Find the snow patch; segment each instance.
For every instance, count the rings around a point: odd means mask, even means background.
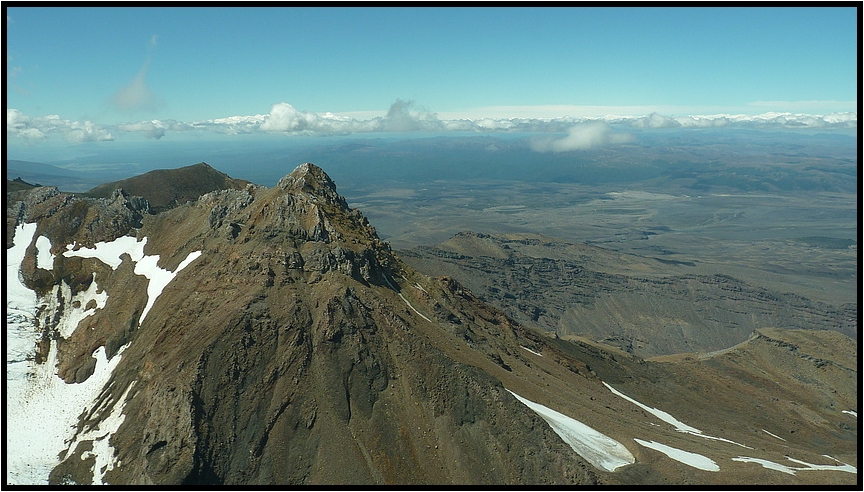
[[[756,458],[740,456],[736,458],[732,458],[732,461],[757,463],[767,469],[771,469],[785,473],[795,475],[797,471],[810,471],[814,470],[829,471],[839,471],[857,474],[857,468],[826,455],[822,455],[831,459],[840,464],[838,465],[821,465],[809,463],[786,456],[787,459],[793,462],[805,466],[801,467],[793,467],[777,463],[767,460]]]
[[[75,442],[69,446],[69,454],[73,454],[78,444],[83,440],[92,440],[92,451],[82,453],[81,459],[86,459],[92,456],[96,459],[93,468],[93,485],[104,485],[104,474],[109,470],[113,469],[117,464],[113,448],[110,443],[111,438],[125,419],[125,415],[121,412],[125,406],[127,396],[136,381],[132,381],[126,389],[113,408],[111,413],[96,426],[76,437]]]
[[[711,459],[699,454],[681,450],[655,441],[645,441],[635,438],[634,439],[636,442],[646,447],[662,452],[670,458],[692,467],[707,471],[719,471],[720,467]]]
[[[645,410],[661,420],[675,427],[675,431],[695,434],[700,434],[703,432],[678,420],[666,412],[643,404],[616,390],[607,383],[603,382],[604,385],[614,394],[627,400]]]
[[[638,406],[663,421],[675,427],[676,431],[693,435],[710,440],[715,440],[734,444],[749,449],[753,448],[727,439],[703,434],[702,431],[693,427],[683,423],[666,412],[643,404],[616,390],[608,384],[604,382],[602,383],[614,394]]]
[[[41,235],[36,239],[37,257],[37,267],[47,270],[52,271],[55,255],[50,252],[51,246],[50,240],[46,237]]]
[[[74,249],[78,243],[67,245],[67,251],[63,252],[63,256],[68,257],[73,257],[96,258],[108,265],[115,271],[122,262],[122,254],[129,254],[133,262],[139,262],[144,256],[144,247],[147,241],[146,237],[139,241],[134,237],[130,236],[121,236],[110,242],[97,242],[94,248],[86,248]]]
[[[155,302],[164,289],[180,271],[201,255],[201,251],[190,252],[173,272],[158,267],[159,255],[144,255],[144,247],[147,242],[147,236],[139,240],[131,236],[122,236],[110,242],[97,242],[94,248],[82,248],[75,250],[75,244],[69,245],[63,255],[69,257],[96,258],[108,265],[115,271],[122,262],[122,256],[127,253],[135,264],[134,273],[146,277],[149,281],[147,289],[148,301],[139,318],[138,325],[142,323]]]
[[[774,434],[764,429],[762,429],[762,431],[771,436],[781,440],[783,441],[787,441],[785,439]]]
[[[63,315],[58,324],[57,328],[62,338],[69,338],[83,319],[91,315],[95,314],[96,310],[104,308],[107,302],[108,294],[103,288],[100,292],[96,280],[96,273],[94,272],[92,281],[86,291],[81,291],[73,296],[69,285],[64,281],[54,287],[47,306],[53,313],[60,308],[59,303],[63,302]],[[95,301],[95,306],[91,306],[91,301]],[[57,300],[62,297],[62,301]]]
[[[611,472],[623,466],[635,463],[635,459],[626,447],[617,441],[574,419],[542,405],[524,398],[513,392],[508,390],[517,399],[543,418],[558,435],[578,454],[598,469]]]
[[[821,470],[824,471],[840,471],[852,473],[857,473],[857,468],[851,465],[839,461],[834,458],[828,457],[834,461],[841,464],[839,465],[823,465],[813,464],[799,460],[786,456],[787,459],[798,464],[804,465],[804,467],[793,468],[798,471]]]
[[[393,286],[390,282],[385,275],[384,277],[385,281],[392,290],[396,291],[397,295],[401,298],[410,309],[422,318],[430,323],[434,323],[433,321],[424,315],[419,311],[399,292]]]
[[[844,413],[849,414],[856,418],[857,418],[857,411],[847,410],[843,410],[842,413]]]
[[[538,356],[542,357],[542,354],[532,350],[527,347],[520,345],[520,349],[521,348],[529,352]]]
[[[138,325],[140,326],[151,308],[164,289],[173,279],[178,273],[201,255],[201,251],[189,252],[185,259],[179,264],[176,270],[172,272],[161,268],[157,265],[160,255],[151,255],[145,256],[136,262],[134,273],[145,276],[149,281],[147,289],[148,301],[139,319]]]
[[[67,283],[56,286],[51,298],[41,299],[21,282],[21,264],[36,232],[37,223],[17,225],[13,238],[13,247],[6,250],[6,406],[7,428],[16,430],[6,434],[7,462],[7,484],[47,484],[50,471],[60,462],[58,454],[67,449],[73,450],[79,440],[93,439],[93,450],[84,454],[97,457],[93,477],[94,483],[101,483],[105,472],[116,465],[109,438],[118,429],[124,418],[122,411],[130,386],[109,414],[100,420],[98,427],[84,430],[76,439],[75,434],[80,414],[95,403],[109,381],[128,344],[124,346],[109,360],[104,346],[98,347],[91,356],[96,359],[94,373],[82,383],[66,384],[57,374],[57,340],[51,340],[46,360],[41,364],[36,364],[34,358],[36,343],[42,336],[35,314],[45,306],[49,317],[60,308],[58,298],[63,302],[62,315],[58,323],[59,336],[69,338],[81,321],[106,305],[109,294],[98,287],[95,276],[88,289],[73,296]],[[143,251],[146,240],[125,236],[114,241],[97,243],[95,248],[74,249],[75,245],[68,245],[63,255],[96,258],[115,269],[122,263],[122,256],[127,253],[136,265],[145,258]],[[202,253],[198,251],[189,254],[173,273],[156,267],[158,256],[150,257],[135,273],[158,278],[153,288],[148,285],[148,308],[153,303],[167,283]],[[49,240],[40,236],[37,242],[37,260],[42,268],[53,265]],[[107,412],[107,408],[101,407],[93,415]]]
[[[736,458],[732,458],[732,461],[750,463],[755,463],[759,464],[765,468],[774,470],[793,475],[795,475],[795,471],[790,467],[767,460],[756,458],[740,456]]]
[[[47,484],[49,473],[59,462],[58,454],[66,448],[74,433],[81,411],[96,399],[119,362],[125,346],[109,361],[106,356],[105,347],[101,346],[94,351],[93,356],[97,360],[95,371],[86,381],[76,384],[67,384],[56,375],[57,353],[56,341],[52,341],[47,361],[38,365],[29,360],[27,377],[11,379],[7,374],[7,426],[16,430],[6,434],[8,482],[18,484]]]

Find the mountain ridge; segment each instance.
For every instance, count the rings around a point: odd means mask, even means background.
[[[200,196],[208,192],[223,189],[241,189],[251,183],[245,180],[234,179],[203,162],[197,164],[169,170],[159,169],[118,181],[103,184],[86,191],[82,195],[97,198],[107,198],[117,189],[122,189],[132,195],[141,196],[147,199],[154,213],[166,210],[184,202],[195,200]]]
[[[587,344],[552,338],[519,324],[502,311],[484,303],[452,276],[427,276],[401,261],[358,210],[351,209],[323,170],[305,163],[270,188],[255,185],[206,192],[195,200],[154,214],[143,212],[139,199],[116,192],[112,201],[65,195],[54,189],[34,189],[24,202],[7,203],[7,223],[15,230],[13,248],[22,248],[21,279],[47,303],[35,313],[40,356],[30,364],[38,372],[57,361],[56,374],[69,382],[105,381],[82,413],[50,473],[50,483],[196,484],[403,483],[541,484],[750,483],[772,472],[771,483],[849,483],[850,474],[830,470],[788,475],[733,461],[743,448],[647,424],[644,416],[606,388],[605,383],[652,405],[661,405],[709,433],[720,433],[710,402],[700,400],[721,381],[732,388],[716,392],[726,402],[745,389],[759,404],[771,404],[758,392],[767,383],[756,376],[739,382],[701,361],[695,361],[704,389],[685,384],[694,367],[655,363]],[[782,460],[781,451],[815,464],[827,452],[849,463],[855,453],[848,440],[858,429],[832,426],[850,400],[848,388],[839,388],[844,397],[782,408],[777,419],[786,423],[803,406],[829,424],[794,420],[799,440],[789,439],[786,450],[770,447],[775,438],[752,432],[749,401],[722,412],[724,423],[736,418],[743,429],[727,429],[726,438],[760,446],[759,458]],[[576,419],[624,447],[634,461],[612,471],[596,460],[597,442],[564,432],[516,396]],[[719,471],[705,471],[662,457],[633,440],[637,436],[708,454],[719,463]],[[30,242],[17,240],[25,225],[32,229]]]

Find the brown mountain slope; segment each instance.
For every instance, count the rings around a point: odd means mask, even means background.
[[[703,360],[674,364],[646,361],[592,345],[550,338],[516,323],[496,308],[485,304],[449,276],[428,277],[404,264],[377,236],[362,214],[349,208],[323,170],[305,163],[272,188],[257,187],[213,192],[157,215],[145,215],[137,228],[116,221],[116,229],[95,235],[88,225],[89,209],[74,197],[51,208],[59,196],[44,197],[21,209],[20,222],[32,222],[30,212],[41,211],[34,237],[47,236],[54,256],[51,272],[40,273],[34,239],[22,264],[24,282],[57,300],[37,315],[38,327],[44,331],[42,362],[57,354],[57,373],[69,383],[100,376],[93,358],[101,346],[115,366],[96,400],[80,413],[73,442],[51,474],[51,483],[176,484],[631,484],[852,484],[858,475],[839,471],[780,472],[733,460],[741,455],[787,463],[783,454],[811,463],[822,463],[824,454],[855,464],[857,426],[844,426],[846,405],[858,399],[841,386],[827,406],[804,387],[796,391],[797,404],[773,408],[771,418],[795,424],[796,437],[783,442],[757,429],[767,417],[751,413],[755,407],[770,408],[772,398],[785,398],[790,379],[782,373],[772,382],[748,368],[735,377]],[[509,391],[575,419],[617,441],[635,461],[610,472],[585,452],[576,452],[548,422]],[[705,433],[749,446],[682,433],[611,391],[604,383],[648,405],[663,409]],[[62,324],[76,308],[71,296],[95,284],[109,298],[67,333]],[[636,439],[661,442],[705,456],[717,464],[718,471],[696,468],[644,447]],[[115,269],[79,246],[86,235],[89,244],[118,238],[143,246],[124,250]],[[147,311],[152,279],[181,267]],[[822,419],[818,422],[795,417],[805,411]],[[79,226],[61,229],[57,221]]]
[[[234,179],[202,162],[194,165],[174,169],[156,170],[126,179],[100,185],[82,194],[90,197],[105,198],[110,197],[114,190],[121,188],[131,195],[143,197],[147,199],[153,212],[157,213],[183,203],[195,200],[202,195],[212,191],[226,189],[243,189],[249,182],[244,180]]]
[[[641,358],[686,352],[708,352],[729,347],[747,339],[755,328],[775,326],[798,329],[833,329],[852,337],[857,335],[857,304],[830,305],[790,293],[771,291],[695,265],[623,253],[594,246],[527,234],[493,235],[464,232],[434,247],[421,247],[399,252],[406,262],[418,269],[450,275],[462,282],[483,300],[494,304],[521,323],[563,336],[582,336],[616,346]]]

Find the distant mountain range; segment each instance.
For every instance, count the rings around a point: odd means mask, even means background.
[[[691,338],[701,344],[732,317],[688,328],[661,344],[662,331],[649,331],[667,351],[650,361],[603,338],[603,316],[614,326],[614,303],[621,298],[627,324],[655,325],[672,303],[653,310],[651,302],[665,295],[628,274],[604,272],[598,265],[614,268],[614,251],[585,247],[585,265],[531,256],[530,246],[553,248],[531,238],[503,238],[466,234],[406,261],[379,238],[372,224],[338,193],[334,181],[319,167],[305,162],[270,188],[231,178],[203,163],[170,171],[156,171],[73,195],[51,187],[7,187],[7,483],[148,485],[443,484],[777,485],[850,486],[858,483],[857,343],[836,330],[760,328],[721,350],[671,354]],[[537,324],[563,313],[556,307],[570,295],[574,306],[590,298],[595,305],[590,332],[568,340]],[[729,311],[729,300],[713,298],[703,279],[689,280],[674,272],[681,302],[705,304],[693,313]],[[761,296],[759,310],[788,309],[788,300]],[[478,292],[455,277],[479,268],[488,270],[477,280]],[[676,265],[642,258],[662,284],[662,269]],[[747,286],[742,286],[740,311],[756,307]],[[546,308],[541,282],[551,282]]]
[[[89,189],[105,181],[106,173],[100,172],[70,170],[38,162],[15,160],[6,160],[6,174],[9,179],[20,178],[27,182],[49,186],[55,186],[65,191],[74,192],[81,192]]]

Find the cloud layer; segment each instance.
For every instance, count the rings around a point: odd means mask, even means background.
[[[42,117],[29,117],[15,109],[7,109],[6,132],[8,136],[18,137],[33,142],[47,139],[49,135],[54,134],[62,135],[68,141],[73,143],[103,141],[110,141],[115,139],[108,129],[90,121],[73,121],[62,119],[57,115],[50,115]]]
[[[285,102],[274,104],[267,114],[236,116],[189,122],[166,119],[125,123],[116,125],[100,125],[90,121],[69,121],[54,115],[31,117],[16,109],[7,109],[6,136],[32,142],[48,139],[52,135],[59,135],[71,142],[113,141],[115,134],[136,134],[158,140],[170,134],[190,132],[224,134],[342,135],[358,133],[434,132],[439,133],[456,131],[485,133],[508,132],[548,134],[531,140],[533,150],[544,152],[562,152],[625,143],[632,139],[631,131],[661,128],[708,128],[719,127],[752,128],[811,128],[828,129],[857,128],[858,114],[849,112],[820,115],[769,112],[757,115],[729,114],[672,116],[656,113],[640,116],[607,116],[600,118],[521,118],[439,119],[437,114],[416,108],[413,102],[397,99],[384,115],[361,120],[333,114],[302,111]],[[140,109],[148,100],[146,85],[136,86],[134,80],[124,98],[127,103]]]
[[[558,138],[550,137],[533,139],[530,143],[531,149],[540,152],[563,152],[577,150],[584,150],[607,145],[625,143],[633,140],[632,134],[615,132],[608,124],[602,121],[589,121],[591,122],[580,123],[568,129],[565,137]]]

